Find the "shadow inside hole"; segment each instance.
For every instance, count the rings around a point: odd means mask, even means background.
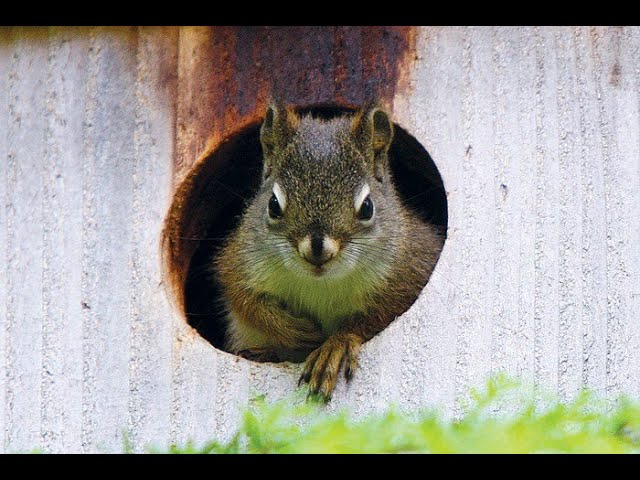
[[[211,169],[203,168],[199,172],[208,176],[189,201],[195,215],[201,214],[201,218],[190,218],[189,223],[203,223],[199,229],[204,235],[193,238],[185,237],[184,242],[199,242],[189,264],[184,285],[184,304],[187,321],[204,338],[217,348],[224,349],[224,330],[223,311],[220,290],[212,271],[212,261],[228,235],[237,225],[246,206],[259,188],[262,169],[262,155],[259,137],[260,123],[255,123],[237,132],[204,160],[208,164],[213,161]],[[445,236],[447,225],[447,201],[442,179],[428,152],[414,137],[396,123],[394,137],[389,153],[391,171],[398,190],[406,205],[414,210],[426,221],[441,228]],[[298,107],[298,113],[328,119],[336,116],[354,113],[355,109],[351,107],[328,105]],[[187,231],[179,224],[176,231]]]

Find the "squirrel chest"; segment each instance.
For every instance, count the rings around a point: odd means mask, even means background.
[[[338,278],[331,278],[319,280],[282,271],[275,273],[261,285],[261,289],[279,299],[293,313],[299,315],[307,315],[319,322],[325,335],[330,335],[339,325],[340,321],[349,316],[357,313],[366,311],[368,295],[363,286],[364,280],[355,275],[351,275]]]

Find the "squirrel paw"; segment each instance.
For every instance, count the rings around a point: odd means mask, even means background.
[[[265,348],[253,348],[239,351],[237,354],[239,356],[246,359],[258,362],[278,362],[279,360],[277,354],[273,350]]]
[[[309,383],[309,395],[319,397],[326,402],[330,400],[339,374],[343,366],[346,380],[350,381],[357,367],[358,355],[362,340],[354,334],[336,334],[327,339],[324,344],[309,354],[298,384]]]

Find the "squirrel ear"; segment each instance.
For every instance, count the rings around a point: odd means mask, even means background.
[[[263,147],[263,151],[267,154],[272,153],[274,149],[286,146],[291,140],[297,128],[299,120],[293,109],[280,102],[275,101],[271,101],[267,109],[264,120],[260,130],[260,139]]]
[[[393,139],[393,125],[387,112],[379,106],[375,104],[358,111],[353,119],[351,129],[356,139],[363,149],[364,153],[373,157],[376,178],[381,179],[387,152]]]

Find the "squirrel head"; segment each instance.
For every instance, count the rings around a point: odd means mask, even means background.
[[[390,177],[387,153],[393,137],[393,124],[385,110],[376,104],[365,107],[353,114],[325,120],[308,115],[300,117],[291,107],[273,101],[269,106],[259,134],[263,150],[263,176],[262,185],[250,208],[253,229],[263,240],[263,249],[268,249],[282,263],[305,274],[320,276],[342,275],[360,266],[370,269],[372,264],[384,265],[385,247],[396,233],[401,206]]]

